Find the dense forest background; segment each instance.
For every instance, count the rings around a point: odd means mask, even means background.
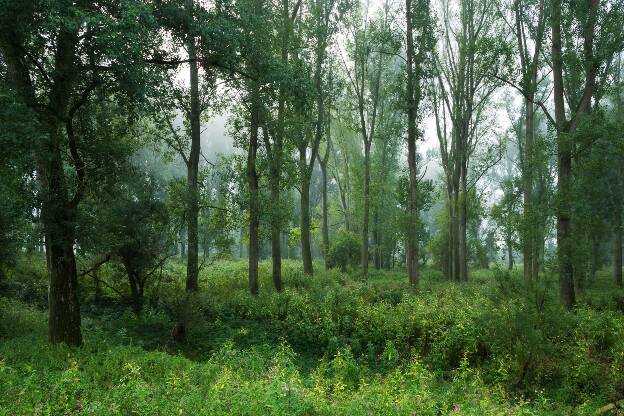
[[[624,0],[388,0],[369,2],[346,0],[75,0],[0,0],[0,351],[0,414],[381,414],[614,414],[624,407],[624,291],[622,287],[622,210],[624,203]]]

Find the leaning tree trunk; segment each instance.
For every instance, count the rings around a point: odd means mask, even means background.
[[[188,205],[187,210],[187,239],[188,243],[187,252],[187,268],[186,291],[196,291],[198,288],[198,223],[199,207],[198,174],[200,150],[200,112],[199,91],[198,66],[196,60],[196,47],[194,38],[190,38],[187,45],[190,63],[190,114],[191,146],[190,153],[187,164]],[[192,10],[193,4],[193,0],[187,0],[187,4]]]

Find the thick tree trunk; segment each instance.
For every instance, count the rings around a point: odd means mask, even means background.
[[[363,197],[364,199],[362,233],[362,250],[361,254],[362,278],[366,281],[368,278],[368,266],[369,244],[368,240],[369,236],[369,229],[370,191],[370,146],[369,142],[365,142],[364,167],[364,193]]]
[[[309,275],[313,275],[313,269],[311,249],[310,224],[310,215],[309,210],[310,202],[309,198],[310,186],[309,178],[305,177],[302,179],[300,205],[301,215],[301,241],[302,257],[304,269],[304,274]]]
[[[412,22],[412,4],[411,0],[406,0],[406,24],[407,30],[406,39],[407,65],[406,69],[407,73],[407,131],[409,182],[410,188],[409,192],[408,215],[407,250],[407,261],[408,277],[411,288],[414,289],[418,287],[419,281],[418,244],[418,206],[417,195],[416,148],[416,121],[417,105],[414,93],[414,46]]]
[[[190,79],[190,112],[189,116],[191,135],[191,147],[187,165],[187,182],[188,190],[187,225],[188,245],[186,291],[194,291],[198,290],[198,226],[199,204],[198,176],[200,149],[200,136],[201,132],[200,128],[200,112],[198,66],[196,60],[196,47],[194,38],[189,38],[187,45],[189,55]],[[193,8],[193,0],[187,0],[187,7],[191,12]]]
[[[247,172],[249,191],[249,247],[248,260],[249,268],[248,272],[249,288],[250,292],[254,295],[258,293],[258,271],[259,239],[258,231],[259,225],[258,186],[258,178],[256,168],[256,162],[258,143],[258,135],[260,110],[257,93],[257,87],[254,87],[254,91],[252,91],[252,107],[250,113],[250,138],[248,150],[247,168]]]
[[[65,213],[64,202],[52,195],[46,203],[44,224],[49,253],[49,259],[48,326],[48,336],[51,343],[65,343],[71,346],[79,346],[82,342],[80,326],[81,322],[80,310],[78,298],[78,284],[75,257],[73,248],[74,242],[73,218],[70,214]],[[58,175],[50,175],[49,182],[52,188],[60,184]]]
[[[124,259],[123,262],[128,278],[130,288],[131,292],[131,298],[133,311],[137,314],[141,312],[143,305],[143,289],[140,283],[140,278],[139,274],[131,264],[131,259]]]
[[[614,280],[617,286],[622,287],[623,283],[622,276],[622,224],[621,211],[617,209],[614,215],[613,234],[613,270]]]

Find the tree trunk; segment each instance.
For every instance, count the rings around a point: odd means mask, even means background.
[[[323,249],[323,255],[325,259],[325,267],[327,271],[329,269],[327,259],[328,254],[329,250],[329,240],[328,217],[328,208],[327,175],[327,164],[325,160],[321,165],[322,179],[322,227]],[[329,148],[327,151],[329,152]]]
[[[250,292],[255,295],[258,293],[258,270],[259,238],[258,233],[259,223],[258,190],[258,178],[256,168],[256,162],[258,143],[259,115],[260,110],[257,86],[253,86],[254,90],[251,94],[252,107],[250,113],[250,140],[248,149],[247,170],[249,193],[249,247],[248,260],[249,268],[248,275]]]
[[[140,282],[140,277],[138,272],[134,268],[131,263],[131,259],[124,259],[123,262],[128,278],[131,294],[132,305],[133,311],[137,314],[141,312],[143,304],[143,291]]]
[[[48,327],[48,336],[51,343],[65,343],[71,346],[78,346],[82,344],[80,310],[78,298],[78,283],[75,258],[73,249],[74,241],[74,217],[68,213],[63,200],[58,199],[56,195],[49,195],[45,203],[44,214],[45,218],[44,223],[49,252],[49,258]],[[59,176],[51,172],[48,178],[52,193],[57,185],[64,188],[63,182]],[[60,156],[57,163],[51,162],[60,169]]]
[[[282,291],[282,282],[281,267],[282,263],[281,248],[281,226],[280,215],[277,216],[274,211],[271,226],[271,245],[272,267],[272,278],[275,289],[278,291]],[[277,175],[279,178],[271,178],[271,195],[272,199],[276,205],[276,211],[279,215],[280,187],[279,172],[273,171],[272,175]]]
[[[310,232],[310,217],[309,208],[310,204],[309,195],[310,181],[307,176],[302,179],[300,204],[301,214],[301,241],[302,257],[304,269],[304,274],[309,275],[313,275],[313,269],[311,249]]]
[[[508,255],[507,253],[508,259],[508,269],[509,271],[513,270],[514,264],[513,251],[511,238],[508,238],[506,242]]]
[[[412,4],[411,0],[406,0],[406,24],[407,30],[406,39],[407,65],[406,69],[407,73],[407,130],[408,152],[409,184],[410,184],[408,210],[407,261],[408,276],[410,285],[413,289],[418,287],[419,281],[418,244],[418,203],[417,199],[416,132],[416,122],[417,104],[414,95],[414,46],[412,22]]]
[[[557,219],[557,243],[559,267],[560,299],[567,308],[572,308],[575,303],[575,295],[573,279],[573,262],[572,256],[574,243],[571,231],[571,211],[570,200],[571,196],[572,154],[571,138],[567,134],[568,123],[565,117],[562,46],[561,41],[561,0],[553,0],[551,9],[552,49],[553,74],[555,114],[557,127],[557,167],[559,202],[556,215]]]
[[[366,141],[365,143],[364,166],[364,199],[362,233],[362,250],[361,254],[362,274],[362,278],[366,281],[368,278],[368,261],[369,247],[368,240],[370,200],[369,196],[370,190],[370,142]]]
[[[459,202],[460,202],[459,217],[458,221],[459,223],[459,236],[458,249],[459,273],[458,280],[463,281],[468,281],[467,260],[468,256],[467,247],[467,242],[466,238],[467,234],[467,199],[465,183],[465,177],[462,181],[462,187],[460,191]]]
[[[373,214],[373,223],[374,229],[373,233],[374,247],[374,266],[377,271],[381,268],[381,243],[379,223],[378,209],[376,208]]]
[[[190,112],[189,116],[191,135],[191,146],[190,153],[187,164],[188,205],[187,210],[187,227],[188,243],[186,291],[194,291],[198,290],[198,226],[199,204],[198,176],[200,149],[200,136],[201,132],[200,128],[200,112],[198,66],[196,60],[196,47],[195,40],[190,36],[187,45],[189,55],[190,79]],[[186,0],[188,9],[192,14],[193,6],[193,0]]]
[[[529,282],[533,280],[534,272],[533,268],[534,264],[534,251],[533,247],[535,238],[534,233],[534,221],[532,209],[532,182],[533,156],[533,104],[529,99],[525,99],[525,137],[524,150],[523,183],[524,226],[523,253],[523,272],[525,281]]]
[[[618,208],[614,215],[613,234],[614,232],[613,241],[613,270],[614,280],[617,286],[622,287],[623,283],[622,276],[622,223],[621,212]]]

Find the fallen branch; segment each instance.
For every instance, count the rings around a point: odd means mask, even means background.
[[[613,410],[615,410],[618,408],[624,408],[624,399],[611,403],[610,403],[600,408],[596,411],[596,414],[599,415],[604,414]]]

